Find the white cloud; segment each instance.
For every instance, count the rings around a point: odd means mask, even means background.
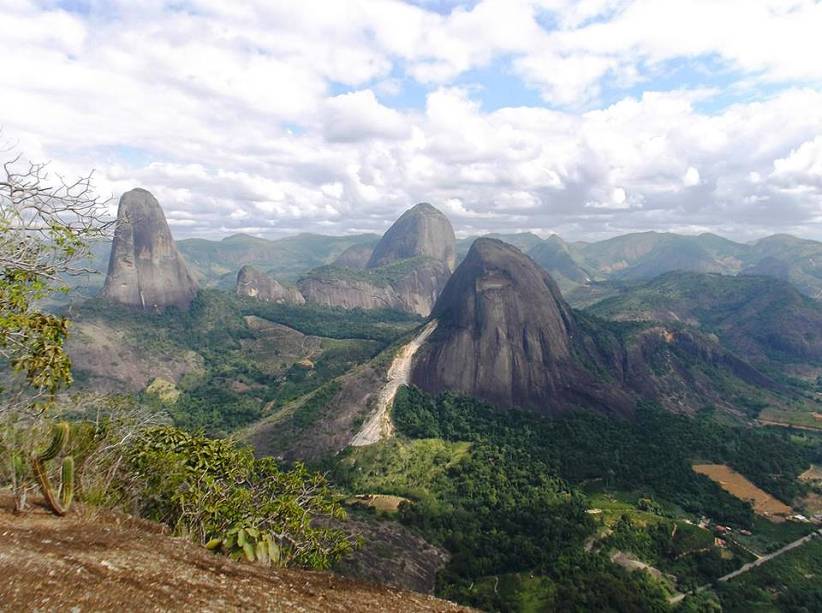
[[[700,182],[700,175],[699,170],[692,166],[689,166],[685,173],[683,177],[682,182],[685,187],[692,187],[698,185]]]
[[[532,229],[581,239],[635,230],[699,227],[742,237],[779,229],[822,237],[822,109],[821,4],[809,1],[541,0],[484,0],[445,15],[393,0],[219,2],[208,0],[91,3],[98,10],[87,17],[56,9],[54,3],[0,0],[0,121],[5,137],[34,159],[51,159],[58,168],[75,175],[97,167],[100,190],[117,194],[140,183],[157,194],[180,235],[261,232],[381,230],[408,205],[425,199],[445,208],[461,232]],[[553,106],[488,108],[466,72],[479,69],[525,80]],[[656,91],[656,76],[665,75],[670,61],[695,62],[715,78],[719,71],[741,71],[744,81],[702,88],[690,83],[669,91]],[[730,106],[719,106],[720,95],[745,90],[753,95]],[[630,85],[643,93],[630,98],[618,93]],[[426,95],[412,78],[429,84]],[[408,90],[425,103],[408,102]]]
[[[822,134],[811,140],[804,142],[797,148],[793,150],[785,157],[774,160],[772,177],[779,183],[794,187],[801,186],[812,186],[822,189]]]
[[[409,126],[404,117],[398,112],[380,104],[371,89],[344,94],[326,100],[323,116],[325,136],[330,142],[349,142],[373,138],[398,139],[408,136]]]

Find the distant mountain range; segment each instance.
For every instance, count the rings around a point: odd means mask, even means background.
[[[587,310],[602,318],[621,321],[651,321],[683,323],[717,336],[722,344],[750,362],[761,365],[789,362],[822,364],[822,304],[807,297],[786,281],[744,274],[733,277],[723,275],[675,271],[661,275],[649,281],[624,287],[619,294],[596,303]]]
[[[816,299],[822,299],[822,243],[783,234],[770,236],[752,243],[739,243],[713,234],[687,235],[653,232],[643,232],[624,235],[597,242],[566,242],[555,234],[542,241],[535,234],[489,235],[517,246],[548,271],[566,293],[579,287],[606,281],[624,281],[647,280],[671,271],[718,273],[729,275],[743,274],[761,274],[789,281],[803,293]],[[465,254],[476,237],[459,240],[458,253]]]
[[[772,276],[789,282],[805,295],[822,300],[822,242],[781,234],[764,238],[752,243],[738,243],[713,234],[683,235],[669,233],[646,232],[629,234],[597,242],[567,242],[555,234],[545,239],[531,233],[486,235],[512,244],[527,254],[550,273],[572,305],[581,306],[613,293],[613,284],[646,280],[667,272],[676,271],[761,275]],[[177,247],[200,286],[233,289],[237,273],[243,265],[250,264],[281,281],[293,283],[314,268],[330,264],[361,268],[380,237],[373,234],[342,236],[304,234],[272,240],[237,233],[219,241],[195,238],[177,241]],[[84,275],[71,280],[72,285],[92,295],[102,286],[111,248],[110,241],[96,244],[88,267],[104,274]],[[477,236],[456,241],[456,258],[460,262]]]

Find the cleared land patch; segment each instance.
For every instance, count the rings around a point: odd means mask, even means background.
[[[761,425],[770,426],[791,427],[805,430],[816,431],[822,431],[822,414],[817,412],[798,410],[788,410],[772,408],[767,408],[760,413],[757,420]]]
[[[793,512],[791,508],[759,488],[728,466],[723,464],[697,464],[692,467],[695,472],[705,475],[714,481],[727,491],[738,498],[750,502],[755,512],[773,521],[782,521]]]
[[[398,511],[399,507],[402,502],[412,502],[407,498],[399,496],[379,494],[366,494],[362,495],[357,495],[347,500],[347,504],[358,505],[372,508],[378,511],[389,513],[394,513]]]
[[[805,481],[822,481],[822,466],[812,465],[810,468],[799,476],[799,479]]]

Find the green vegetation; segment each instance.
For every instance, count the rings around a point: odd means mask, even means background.
[[[218,241],[194,238],[177,241],[177,246],[192,271],[201,275],[207,285],[229,289],[235,280],[237,271],[245,264],[251,264],[282,281],[295,281],[304,271],[327,264],[349,247],[355,245],[373,245],[380,236],[371,234],[331,236],[303,233],[298,235],[272,240],[237,233]]]
[[[70,426],[67,422],[53,423],[51,441],[46,449],[40,453],[31,455],[31,467],[47,505],[54,514],[60,516],[64,515],[69,509],[73,500],[74,492],[75,467],[74,458],[70,455],[65,455],[62,462],[60,484],[56,493],[51,483],[47,472],[46,463],[56,458],[66,447],[70,434]],[[18,455],[15,459],[15,464],[19,464],[21,460]]]
[[[600,317],[639,320],[662,320],[670,323],[687,322],[698,327],[702,332],[715,334],[727,348],[777,374],[784,363],[822,363],[822,308],[819,303],[801,293],[786,281],[762,276],[733,276],[678,271],[664,274],[646,283],[625,288],[621,295],[605,299],[588,308],[590,312]]]
[[[363,282],[382,287],[389,286],[400,281],[423,264],[427,262],[437,261],[432,258],[421,256],[408,258],[373,269],[355,269],[330,265],[316,268],[305,274],[303,278],[334,281],[339,280],[357,282]]]
[[[679,590],[689,590],[705,584],[740,567],[740,561],[747,562],[753,560],[752,556],[723,550],[714,546],[714,535],[707,530],[683,521],[664,520],[645,526],[641,526],[626,514],[613,526],[613,532],[605,541],[606,546],[634,554],[640,559],[665,573],[677,577],[677,586]]]
[[[324,307],[317,305],[292,305],[268,303],[247,298],[239,299],[243,315],[255,315],[293,328],[305,334],[340,339],[362,339],[378,341],[387,345],[396,338],[421,324],[423,319],[418,316],[391,310],[381,310],[345,309],[337,307]]]
[[[0,370],[0,481],[10,485],[15,501],[15,510],[23,511],[35,477],[53,510],[58,513],[70,504],[73,482],[73,461],[69,456],[62,466],[64,499],[59,500],[52,491],[44,463],[60,453],[65,439],[62,425],[52,432],[50,410],[59,391],[72,384],[70,359],[64,349],[68,328],[68,318],[44,312],[43,301],[53,294],[68,291],[60,279],[77,271],[90,252],[89,242],[104,233],[104,204],[96,196],[89,176],[72,183],[61,179],[52,183],[46,166],[11,156],[2,165],[0,180]],[[45,453],[37,453],[47,434],[51,434],[51,442]]]
[[[782,611],[794,613],[802,613],[822,610],[822,539],[816,538],[810,542],[726,583],[719,585],[716,589],[724,611],[728,613],[745,613],[759,611]]]
[[[334,468],[335,481],[344,483],[354,493],[381,492],[421,500],[433,501],[435,497],[435,485],[446,481],[449,470],[467,457],[470,452],[470,443],[448,442],[438,439],[420,439],[410,440],[393,438],[378,444],[347,450]]]
[[[514,603],[521,602],[523,611],[538,604],[552,610],[570,604],[583,610],[609,603],[614,611],[665,610],[663,589],[644,574],[630,574],[610,564],[603,555],[583,553],[582,544],[594,529],[594,522],[587,513],[584,497],[552,473],[548,467],[521,450],[499,447],[483,442],[469,444],[431,439],[406,441],[392,440],[369,447],[348,450],[336,467],[333,477],[354,493],[371,492],[387,493],[412,498],[414,504],[400,504],[400,519],[452,553],[450,562],[438,579],[438,595],[490,610],[516,610]]]
[[[203,429],[208,435],[223,435],[259,419],[289,402],[320,388],[353,367],[370,359],[397,338],[418,325],[420,318],[391,311],[366,311],[272,304],[243,299],[219,290],[202,290],[187,313],[172,308],[159,313],[149,313],[94,300],[73,308],[73,315],[81,321],[99,318],[123,333],[146,355],[157,356],[194,354],[202,356],[205,368],[203,373],[184,376],[178,386],[181,392],[175,403],[164,403],[158,395],[150,393],[144,396],[145,402],[169,412],[179,426],[189,430]],[[261,318],[262,322],[281,324],[301,333],[319,337],[314,343],[310,360],[302,359],[298,353],[307,351],[298,333],[292,338],[277,337],[269,341],[266,328],[249,326],[246,317]]]
[[[744,535],[738,532],[734,534],[734,540],[744,546],[760,555],[771,553],[785,545],[801,538],[813,530],[813,526],[808,524],[790,522],[774,523],[755,515],[751,535]]]
[[[294,415],[294,422],[301,428],[307,427],[314,423],[320,416],[322,411],[333,397],[337,394],[341,387],[338,382],[333,381],[318,389],[315,393],[299,406]]]
[[[488,610],[551,610],[555,609],[666,610],[670,579],[625,570],[609,561],[611,551],[625,551],[676,579],[677,590],[687,589],[710,582],[753,558],[730,542],[728,550],[716,547],[712,533],[684,520],[704,515],[735,526],[760,528],[748,504],[737,499],[691,469],[692,460],[710,460],[729,464],[765,489],[788,499],[802,491],[794,478],[807,467],[810,449],[793,444],[788,436],[722,425],[707,410],[695,418],[673,415],[653,406],[641,406],[630,422],[582,411],[551,419],[516,411],[500,411],[475,400],[450,394],[433,398],[413,388],[401,388],[394,403],[393,418],[402,437],[365,448],[349,449],[336,464],[332,477],[352,494],[374,493],[404,496],[414,502],[400,504],[400,519],[453,554],[438,580],[437,594]],[[788,538],[776,528],[763,539]]]
[[[281,470],[272,458],[255,459],[251,450],[229,440],[209,439],[200,435],[192,435],[171,427],[161,427],[145,430],[127,449],[114,496],[117,502],[141,516],[170,525],[174,531],[237,558],[244,557],[252,561],[317,568],[327,568],[351,549],[352,544],[340,530],[315,526],[312,522],[318,515],[343,519],[344,511],[322,475],[310,472],[300,464],[286,471]]]
[[[552,610],[570,606],[584,611],[608,603],[612,610],[666,610],[666,590],[655,580],[643,573],[630,573],[610,563],[605,553],[585,552],[582,544],[595,533],[596,523],[589,513],[585,496],[558,476],[554,470],[525,448],[478,435],[469,442],[436,438],[394,439],[370,447],[348,450],[335,467],[334,479],[354,493],[384,493],[408,497],[416,502],[400,506],[401,521],[421,531],[427,539],[448,549],[453,556],[438,580],[439,595],[489,610]],[[423,413],[411,411],[411,401],[420,399],[416,390],[402,388],[394,409],[398,426],[406,435],[430,429],[436,415],[409,426],[412,416],[422,417]]]
[[[812,461],[811,451],[793,444],[787,435],[718,424],[707,410],[695,418],[673,415],[651,405],[639,406],[634,420],[621,420],[586,412],[578,412],[550,420],[521,411],[501,411],[469,398],[446,394],[434,399],[414,389],[406,389],[399,392],[394,407],[394,418],[399,430],[409,436],[466,441],[491,441],[504,447],[526,449],[566,480],[577,484],[598,478],[605,486],[625,490],[646,489],[657,498],[673,502],[689,512],[705,514],[717,520],[749,528],[754,517],[749,505],[731,496],[709,480],[691,470],[691,461],[702,460],[728,464],[763,489],[788,503],[804,489],[795,479]]]

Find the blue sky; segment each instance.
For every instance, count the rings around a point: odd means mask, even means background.
[[[483,0],[469,2],[377,0],[241,0],[146,0],[0,0],[4,23],[0,41],[0,121],[3,142],[66,173],[84,174],[94,168],[98,190],[115,196],[138,184],[158,195],[176,236],[224,236],[238,231],[267,236],[306,231],[340,233],[381,230],[417,200],[431,201],[450,216],[459,234],[505,231],[557,232],[570,239],[592,239],[641,230],[710,231],[747,241],[777,231],[822,238],[822,11],[816,0]]]

